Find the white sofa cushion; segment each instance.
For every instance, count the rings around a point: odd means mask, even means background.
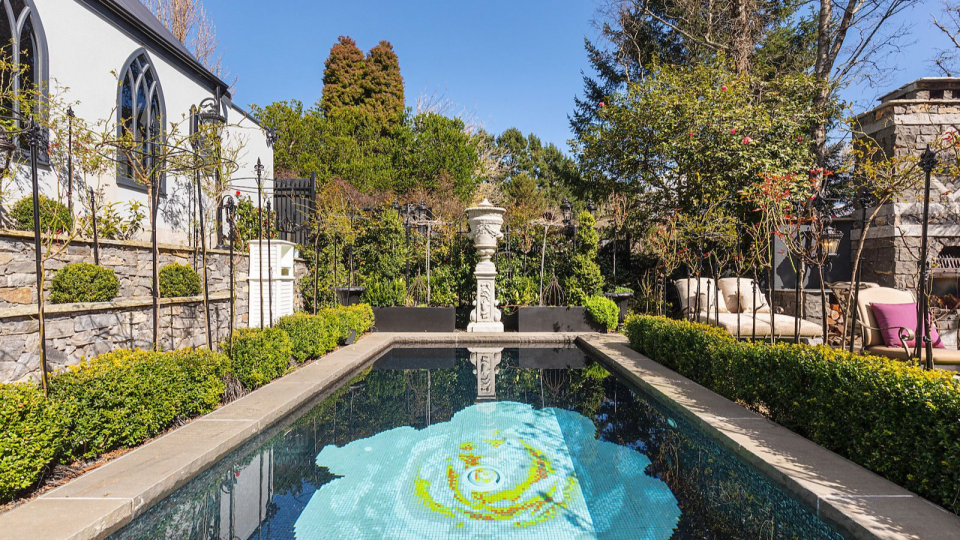
[[[754,291],[754,280],[747,278],[724,278],[719,281],[720,288],[729,308],[730,312],[751,313],[770,313],[770,307],[759,284]],[[738,299],[735,303],[733,299]]]
[[[684,315],[689,315],[697,305],[697,294],[700,294],[699,305],[700,312],[705,312],[712,313],[718,308],[720,313],[729,313],[724,301],[717,305],[718,294],[716,284],[714,280],[709,278],[700,278],[699,289],[698,291],[697,279],[690,279],[685,279],[675,280],[674,283],[680,298],[680,307]]]

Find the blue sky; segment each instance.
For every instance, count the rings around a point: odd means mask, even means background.
[[[441,96],[482,122],[491,133],[514,127],[565,148],[570,135],[567,116],[573,109],[573,98],[583,90],[580,71],[588,68],[582,39],[597,36],[591,22],[597,3],[593,0],[441,0],[276,0],[269,2],[246,0],[205,0],[205,5],[216,23],[226,66],[239,78],[236,97],[239,104],[264,103],[293,98],[312,105],[321,94],[323,61],[339,35],[351,35],[365,52],[382,39],[392,42],[399,56],[408,105],[413,105],[420,94]],[[845,91],[844,98],[856,102],[854,111],[862,111],[878,96],[918,77],[938,75],[929,62],[935,48],[945,46],[945,41],[933,29],[929,15],[940,10],[939,0],[925,0],[899,18],[915,28],[903,50],[885,56],[884,63],[896,70],[879,89],[860,84]]]

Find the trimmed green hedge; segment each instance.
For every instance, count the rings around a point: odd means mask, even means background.
[[[111,450],[138,445],[183,420],[211,411],[222,401],[229,362],[224,355],[204,350],[184,350],[166,353],[139,351],[116,351],[82,363],[50,377],[49,399],[35,384],[0,384],[0,501],[8,500],[36,485],[47,471],[59,463],[68,463],[76,459],[94,457]]]
[[[233,341],[224,343],[221,348],[231,360],[231,371],[244,387],[250,390],[258,388],[283,375],[289,366],[292,355],[292,342],[287,333],[279,328],[248,328],[237,330],[234,334]]]
[[[166,266],[160,269],[158,278],[160,294],[161,298],[173,298],[197,296],[201,291],[201,281],[198,273],[191,266],[178,264],[173,263]]]
[[[0,453],[0,501],[6,500],[35,485],[54,462],[59,453],[61,441],[66,429],[66,422],[56,403],[45,398],[42,392],[36,385],[28,384],[0,385]]]
[[[230,364],[225,356],[205,349],[187,349],[166,353],[120,350],[100,356],[51,378],[50,395],[52,400],[59,403],[65,416],[71,420],[63,451],[66,459],[90,458],[114,449],[135,446],[160,433],[177,422],[209,412],[221,402],[225,388],[224,379]]]
[[[776,422],[813,441],[954,512],[960,512],[960,394],[960,383],[949,371],[925,371],[915,365],[883,358],[857,355],[821,346],[738,342],[725,331],[699,324],[657,317],[639,316],[628,319],[626,331],[632,348],[728,398],[765,414]]]
[[[373,315],[371,307],[362,303],[361,305],[320,310],[316,316],[304,313],[300,313],[284,317],[278,320],[275,327],[284,330],[290,337],[292,344],[292,355],[298,364],[317,358],[343,344],[353,329],[358,336],[369,330],[373,325]]]
[[[594,321],[602,326],[609,332],[615,331],[619,325],[619,308],[615,302],[603,296],[594,296],[587,299],[585,305],[587,312]]]
[[[108,302],[114,299],[119,293],[120,283],[114,270],[88,263],[76,263],[66,265],[54,275],[51,283],[50,302],[54,304],[60,304],[82,302]]]

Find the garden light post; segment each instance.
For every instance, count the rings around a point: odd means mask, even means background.
[[[831,225],[827,225],[820,237],[818,245],[820,260],[829,261],[832,267],[832,260],[836,258],[839,253],[840,243],[844,234]],[[826,297],[824,291],[822,265],[820,269],[821,306],[821,310],[823,326],[823,343],[827,344],[829,335],[829,331],[827,323],[827,314]]]
[[[73,202],[73,182],[74,178],[73,169],[73,125],[75,113],[69,104],[66,111],[66,115],[68,119],[68,161],[67,165],[68,183],[67,187],[68,205],[68,209],[71,216],[73,216],[73,211],[74,207]]]
[[[848,346],[848,352],[852,353],[854,350],[855,334],[857,329],[858,314],[859,293],[862,275],[862,258],[859,254],[855,263],[857,271],[853,277],[854,281],[853,293],[853,302],[851,312],[850,342]],[[857,194],[861,208],[861,213],[860,226],[861,236],[865,235],[867,222],[867,194],[862,191]],[[843,343],[840,344],[842,349]]]
[[[88,194],[91,206],[91,219],[93,235],[93,252],[95,264],[99,266],[99,242],[98,235],[97,212],[96,196],[94,191],[92,188],[88,188]]]
[[[233,341],[235,314],[235,288],[234,265],[234,250],[236,238],[235,219],[236,209],[236,205],[233,198],[228,198],[225,204],[228,227],[229,255],[229,279],[230,301],[230,315],[228,329],[228,341],[232,346]]]
[[[262,285],[263,269],[263,252],[262,248],[263,232],[262,203],[262,175],[264,167],[259,157],[255,169],[256,173],[257,191],[257,197],[258,203],[257,207],[258,221],[258,285],[260,316],[259,320],[261,330],[263,327],[263,318],[264,314],[263,303],[263,289]]]
[[[267,235],[268,259],[267,263],[268,281],[268,305],[269,303],[268,315],[270,320],[269,325],[272,329],[273,325],[273,305],[272,282],[272,254],[271,235],[272,237],[270,214],[271,216],[271,201],[266,202],[267,208]]]
[[[226,119],[221,112],[219,88],[214,98],[205,98],[199,105],[191,107],[191,142],[194,148],[196,168],[195,174],[201,246],[203,258],[204,310],[207,344],[208,349],[214,349],[210,316],[209,277],[206,242],[206,233],[204,221],[203,193],[201,181],[201,170],[206,163],[206,155],[212,152],[218,160],[215,171],[216,176],[219,181],[219,147],[222,127],[225,123]],[[209,140],[211,133],[216,140]]]
[[[45,394],[48,392],[48,383],[46,357],[43,291],[43,266],[41,250],[41,235],[39,197],[38,162],[38,150],[43,141],[42,127],[32,118],[27,134],[27,138],[30,148],[30,161],[33,207],[34,243],[35,254],[36,274],[38,317],[39,358],[42,384]]]
[[[925,150],[920,159],[920,166],[925,174],[920,255],[920,268],[918,288],[918,314],[917,328],[915,336],[915,356],[920,359],[921,349],[921,332],[923,341],[922,345],[926,355],[925,368],[931,371],[934,367],[931,334],[931,328],[932,323],[929,311],[928,289],[929,273],[928,252],[928,229],[931,183],[931,173],[938,163],[937,154],[927,145]]]

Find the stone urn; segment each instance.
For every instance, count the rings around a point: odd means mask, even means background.
[[[466,210],[470,231],[469,237],[474,243],[480,258],[474,273],[477,279],[477,292],[467,332],[504,332],[504,326],[501,320],[501,313],[498,307],[495,291],[495,280],[497,273],[495,265],[491,260],[497,250],[498,241],[504,236],[501,231],[505,209],[494,206],[485,198],[479,205]]]

